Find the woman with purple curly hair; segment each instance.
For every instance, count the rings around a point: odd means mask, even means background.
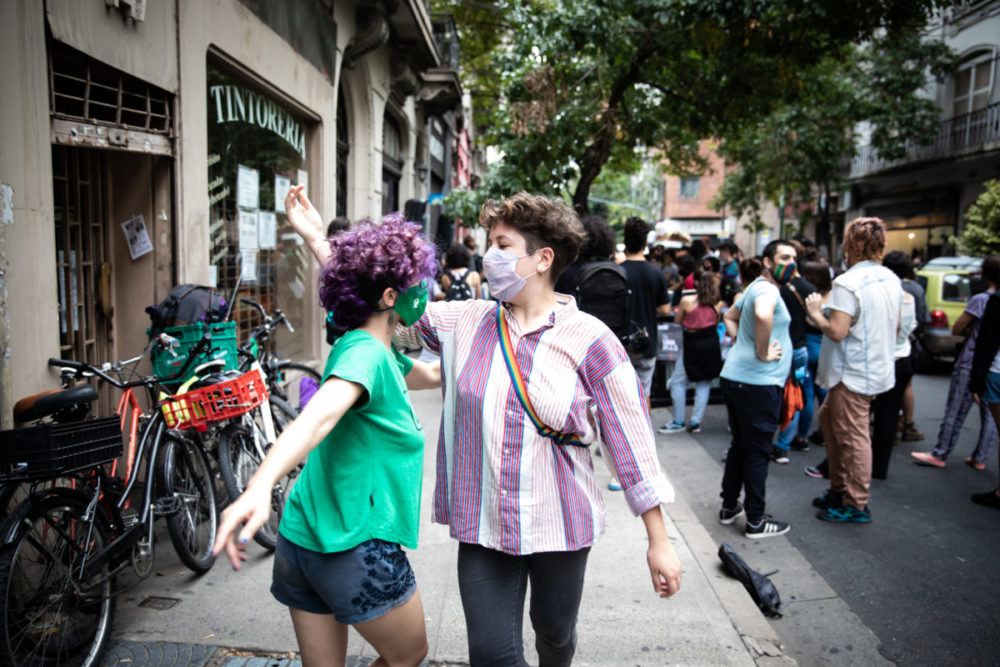
[[[354,626],[388,664],[418,664],[428,652],[424,616],[413,573],[403,548],[416,548],[425,434],[413,414],[406,390],[440,387],[440,366],[413,361],[391,347],[391,336],[397,325],[412,326],[422,315],[436,267],[433,247],[423,238],[420,227],[392,214],[378,223],[366,222],[329,240],[329,250],[335,261],[327,263],[320,276],[320,301],[347,330],[330,351],[321,387],[296,420],[286,427],[248,484],[243,494],[223,512],[213,553],[224,550],[236,570],[246,558],[244,546],[271,513],[271,490],[277,480],[309,455],[283,510],[274,560],[271,593],[289,607],[304,665],[346,660],[348,624]],[[295,187],[289,195],[288,209],[292,208],[301,188]]]

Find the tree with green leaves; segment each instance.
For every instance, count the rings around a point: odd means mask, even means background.
[[[485,88],[495,90],[486,139],[503,153],[503,159],[487,176],[487,190],[496,196],[523,189],[569,197],[579,210],[587,210],[591,189],[603,169],[634,172],[641,149],[654,148],[677,173],[698,173],[706,166],[697,149],[700,138],[725,138],[769,117],[774,110],[801,100],[814,68],[832,53],[884,35],[886,41],[926,23],[933,10],[951,3],[943,0],[774,0],[497,0],[491,3],[472,3],[482,21],[473,25],[456,15],[463,44],[492,45],[480,53],[480,82],[486,76]],[[471,36],[486,29],[486,40]]]
[[[985,182],[985,190],[966,211],[964,217],[965,224],[961,236],[950,240],[957,246],[962,254],[977,256],[1000,254],[1000,179],[992,179]]]
[[[940,129],[940,111],[934,103],[919,94],[929,74],[940,80],[954,68],[954,54],[942,42],[923,39],[919,30],[909,30],[892,37],[882,35],[863,46],[848,45],[813,66],[796,100],[778,105],[764,120],[739,128],[724,139],[718,151],[731,166],[715,204],[729,207],[738,215],[750,213],[752,228],[759,222],[760,205],[765,201],[778,205],[822,202],[819,237],[825,238],[828,231],[830,193],[844,189],[845,162],[854,156],[858,147],[854,128],[863,124],[869,131],[871,145],[886,159],[902,158],[909,143],[928,144]]]

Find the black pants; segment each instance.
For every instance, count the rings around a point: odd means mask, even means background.
[[[872,438],[872,452],[873,456],[872,477],[876,479],[885,479],[887,476],[899,411],[902,405],[904,392],[913,375],[912,365],[908,356],[895,361],[895,384],[893,388],[875,397],[871,407],[874,420]]]
[[[536,637],[536,647],[541,667],[567,666],[571,664],[576,645],[576,621],[582,593],[589,548],[567,552],[550,552],[519,556],[506,554],[474,544],[460,543],[458,555],[458,573],[460,593],[467,626],[470,664],[474,667],[486,665],[523,667],[527,665],[523,653],[522,630],[524,605],[527,583],[531,584],[529,614]]]
[[[724,507],[732,509],[738,501],[741,489],[745,491],[744,503],[749,523],[757,523],[764,516],[766,479],[774,434],[778,430],[782,400],[782,388],[774,385],[753,385],[735,382],[722,378],[720,384],[727,409],[732,439],[724,470],[721,495]]]

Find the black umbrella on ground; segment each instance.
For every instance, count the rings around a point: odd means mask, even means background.
[[[718,554],[726,572],[740,581],[750,594],[764,615],[779,618],[783,615],[780,611],[781,601],[778,591],[768,576],[774,574],[777,570],[771,572],[766,575],[759,573],[748,566],[746,562],[729,544],[724,542],[720,546]]]

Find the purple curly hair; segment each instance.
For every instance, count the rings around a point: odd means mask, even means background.
[[[369,318],[386,287],[402,291],[423,279],[432,280],[438,268],[433,245],[426,240],[419,225],[409,222],[398,212],[384,217],[380,224],[369,221],[363,222],[356,227],[330,238],[331,257],[319,276],[319,294],[321,306],[333,313],[338,324],[349,329],[357,328]]]

